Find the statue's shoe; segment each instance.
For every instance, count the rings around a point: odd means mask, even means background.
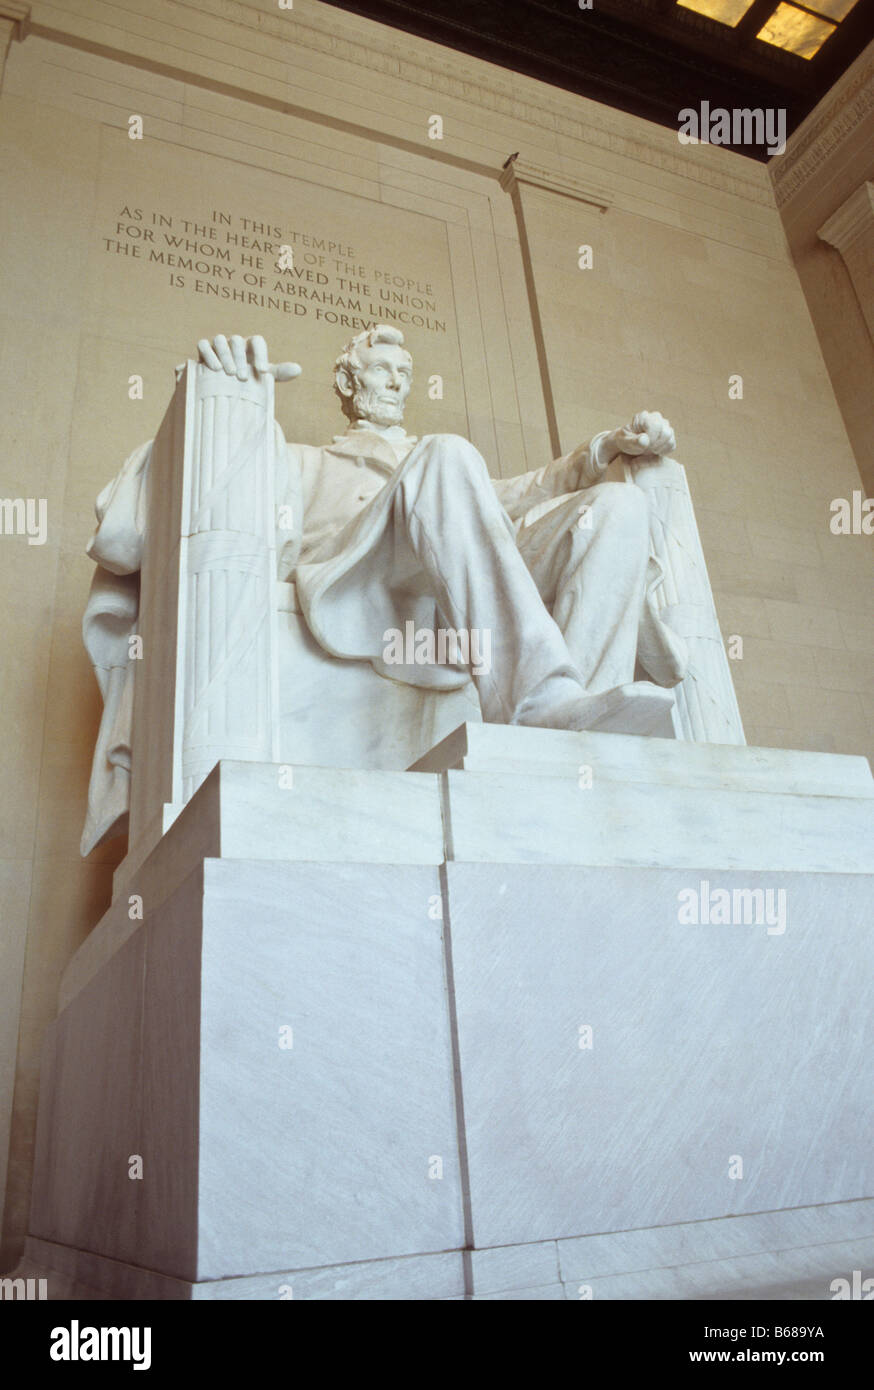
[[[595,731],[674,737],[671,714],[674,704],[673,692],[648,682],[633,682],[599,694],[586,694],[529,711],[517,722],[525,726],[582,731]]]

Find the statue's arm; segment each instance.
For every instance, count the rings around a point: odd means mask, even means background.
[[[516,520],[540,502],[588,487],[600,480],[614,455],[610,451],[609,441],[613,432],[604,431],[598,434],[585,446],[579,447],[538,469],[507,479],[493,479],[493,484],[501,502],[511,519]]]
[[[540,502],[592,486],[600,481],[613,459],[622,454],[632,457],[643,455],[661,456],[672,451],[677,444],[669,422],[657,412],[640,412],[634,416],[630,428],[624,427],[596,434],[587,445],[582,445],[539,469],[514,478],[493,480],[499,499],[511,518],[517,520]]]

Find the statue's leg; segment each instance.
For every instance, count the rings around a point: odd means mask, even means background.
[[[400,589],[416,568],[424,572],[446,627],[491,634],[491,669],[474,677],[485,722],[509,723],[534,689],[548,682],[556,698],[570,699],[582,693],[582,678],[575,668],[561,632],[542,602],[534,580],[516,545],[513,527],[497,497],[484,460],[474,446],[460,436],[436,435],[418,443],[394,479],[394,527],[406,543],[397,553],[392,585]]]
[[[495,493],[483,458],[471,444],[458,436],[443,435],[423,440],[412,452],[394,479],[393,519],[397,535],[406,538],[402,551],[424,572],[447,627],[491,633],[491,670],[474,675],[485,721],[565,728],[607,727],[618,712],[636,707],[640,732],[658,723],[673,698],[645,684],[589,694],[557,623],[548,612],[516,540],[515,532]],[[404,581],[400,571],[392,579]]]
[[[587,690],[602,692],[633,680],[649,553],[649,519],[647,499],[640,489],[626,483],[606,482],[561,499],[544,514],[520,528],[516,541],[542,597],[562,632]]]

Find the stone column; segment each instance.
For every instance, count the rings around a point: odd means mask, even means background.
[[[864,318],[874,340],[874,183],[866,181],[858,187],[818,230],[818,237],[839,251],[845,263]]]

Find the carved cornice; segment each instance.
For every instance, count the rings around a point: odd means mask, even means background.
[[[755,173],[746,174],[742,166],[751,163],[738,154],[712,146],[682,146],[668,128],[615,111],[610,106],[517,74],[507,74],[492,64],[340,9],[319,5],[306,11],[257,8],[240,0],[166,0],[160,17],[170,46],[173,23],[169,12],[178,11],[181,34],[171,50],[178,55],[197,43],[207,17],[240,27],[241,36],[255,31],[269,39],[275,55],[292,71],[309,50],[353,66],[366,73],[376,101],[379,94],[372,75],[384,74],[417,90],[462,102],[544,132],[551,148],[559,135],[612,155],[723,192],[760,206],[773,208],[773,192],[759,164]],[[122,61],[139,59],[135,29],[119,27],[114,9],[103,0],[90,0],[86,26],[79,10],[71,10],[69,20],[53,4],[47,4],[43,23],[40,0],[34,0],[34,30],[48,38],[108,53],[92,36],[101,21],[114,30],[112,53]],[[251,100],[259,99],[251,69],[241,69],[239,86]],[[137,0],[126,0],[128,17],[143,14],[154,20],[153,10]],[[187,22],[187,15],[197,16],[198,23]]]
[[[874,112],[874,44],[871,44],[789,139],[785,153],[772,159],[770,170],[777,203],[781,206],[791,201],[844,141]]]
[[[515,75],[504,77],[491,65],[451,50],[444,51],[432,41],[411,39],[407,34],[339,10],[292,12],[257,10],[237,0],[174,0],[179,8],[213,13],[227,21],[264,33],[290,53],[300,49],[319,52],[371,72],[383,73],[417,87],[503,115],[549,132],[550,145],[558,134],[736,196],[762,206],[773,207],[773,195],[762,177],[746,177],[738,167],[743,158],[709,147],[703,151],[677,145],[674,152],[669,131],[636,118],[637,132],[627,135],[629,120],[602,104],[553,89],[546,84]],[[531,101],[519,97],[520,87],[532,91]],[[416,48],[427,43],[428,51],[416,57]],[[569,114],[580,109],[580,117]]]
[[[512,194],[518,185],[528,185],[550,191],[592,205],[604,213],[611,204],[606,194],[571,176],[538,166],[514,154],[504,164],[500,177],[501,188]]]
[[[874,184],[865,181],[818,230],[818,237],[834,247],[844,255],[860,237],[870,237],[874,226]]]

